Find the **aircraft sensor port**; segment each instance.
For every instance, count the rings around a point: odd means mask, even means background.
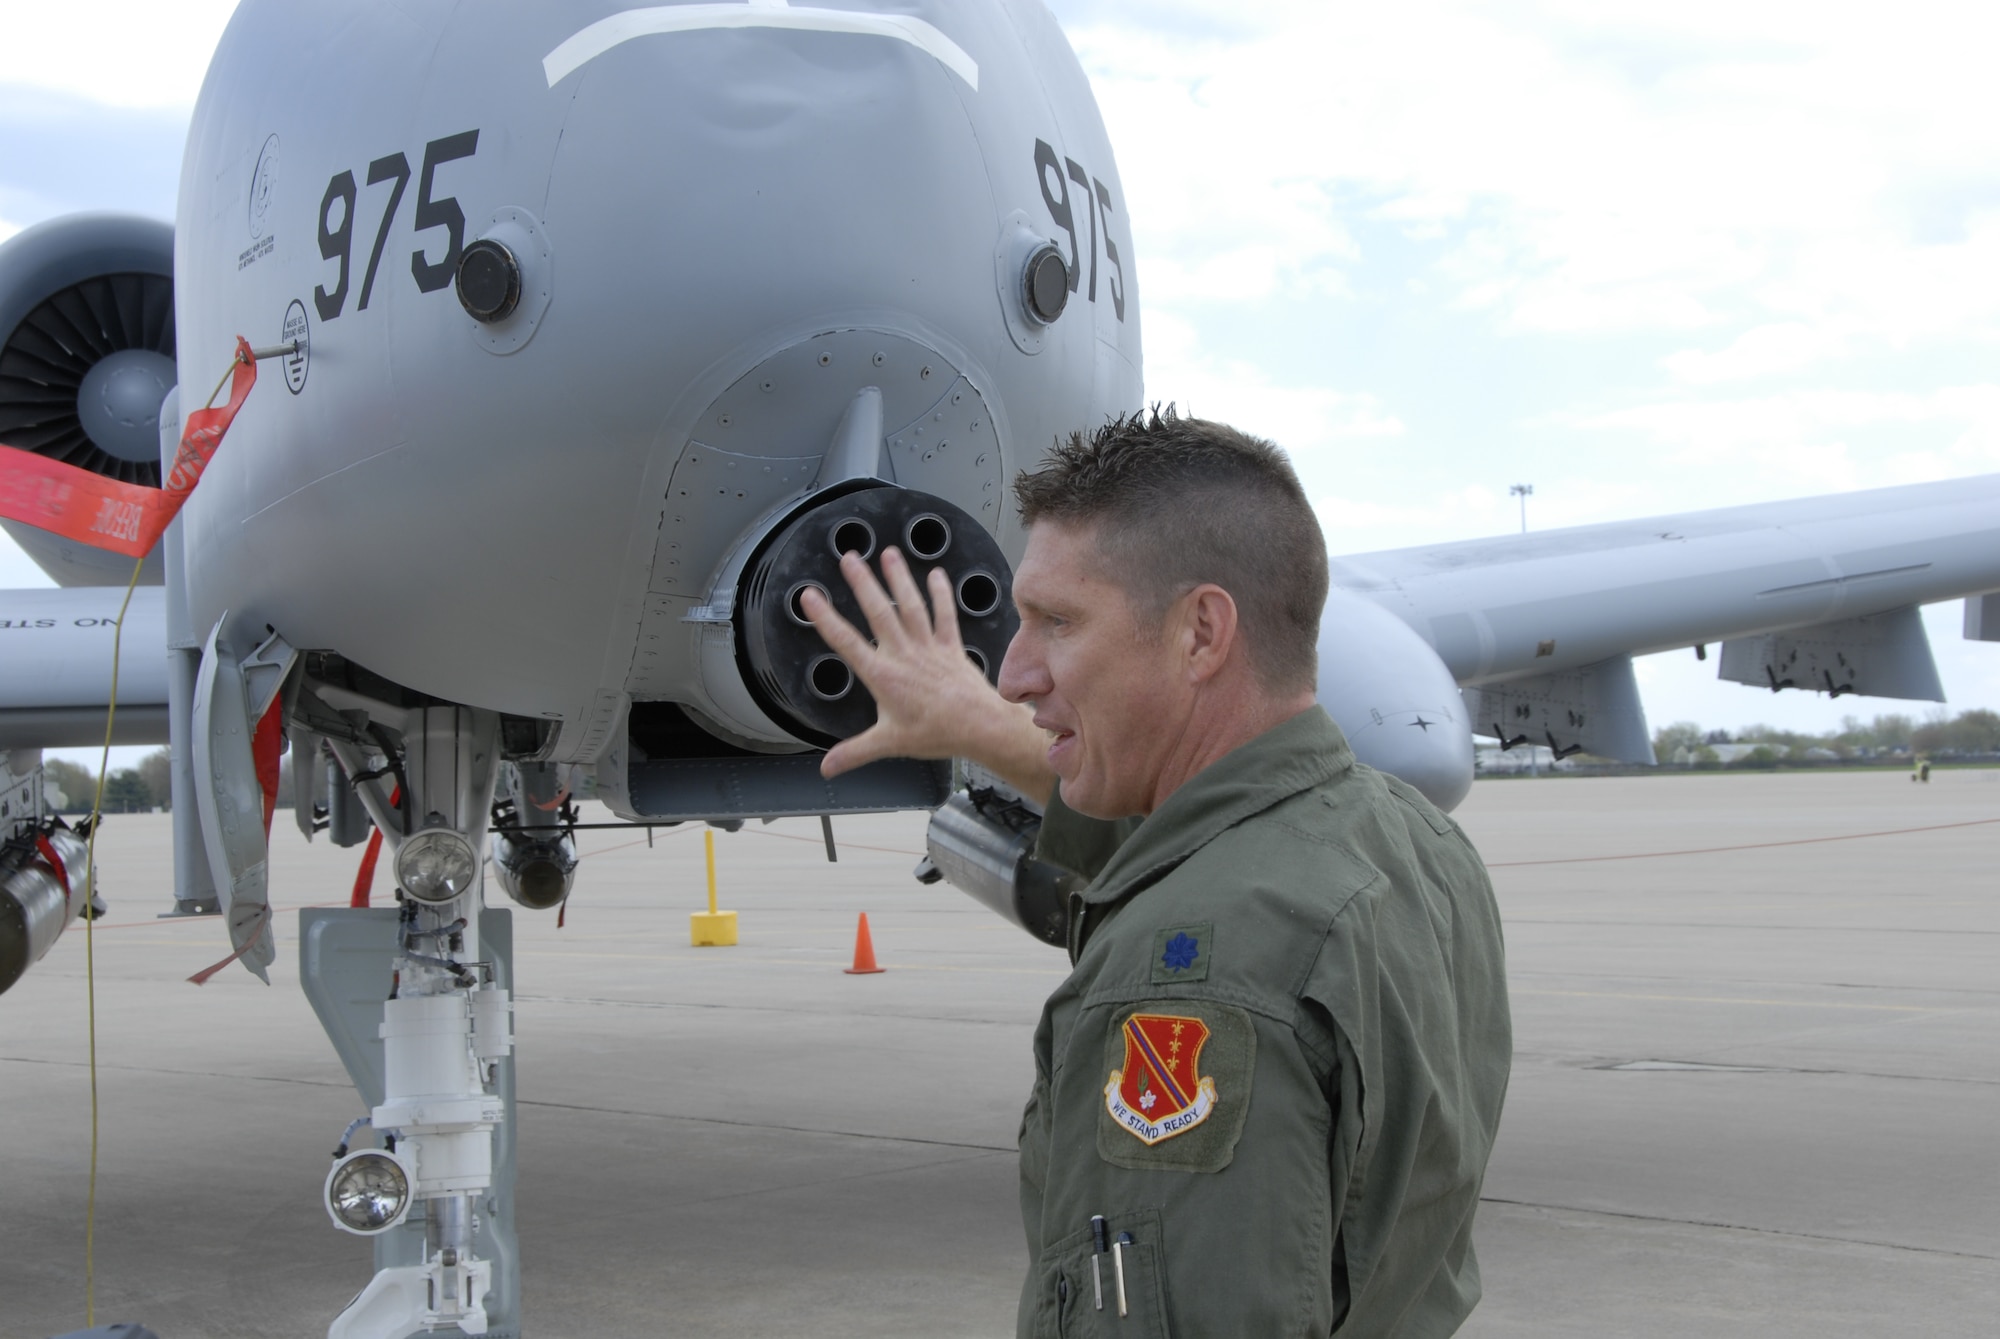
[[[462,307],[476,320],[486,325],[503,320],[514,312],[520,303],[522,279],[520,265],[513,253],[497,239],[481,238],[465,246],[455,277],[455,290]]]
[[[1053,324],[1063,313],[1072,287],[1068,269],[1060,250],[1052,244],[1043,244],[1031,254],[1023,270],[1023,298],[1026,309],[1034,320],[1044,325]]]

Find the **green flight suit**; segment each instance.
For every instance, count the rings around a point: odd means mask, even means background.
[[[1047,1002],[1035,1039],[1037,1079],[1020,1134],[1023,1215],[1031,1262],[1018,1315],[1021,1339],[1085,1336],[1192,1339],[1450,1335],[1481,1292],[1470,1229],[1510,1070],[1511,1036],[1499,915],[1483,865],[1458,826],[1405,784],[1356,762],[1336,724],[1316,706],[1230,753],[1183,785],[1143,822],[1098,823],[1051,802],[1037,853],[1094,880],[1070,901],[1072,974]],[[1091,1216],[1105,1216],[1117,1253],[1094,1254]],[[1122,1261],[1127,1316],[1118,1316],[1116,1265]]]

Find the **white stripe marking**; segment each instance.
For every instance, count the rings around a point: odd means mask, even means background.
[[[711,29],[764,28],[882,36],[909,44],[930,55],[978,91],[979,67],[969,54],[931,24],[912,17],[810,7],[792,7],[779,0],[752,0],[748,3],[702,3],[629,10],[588,25],[557,46],[542,61],[550,88],[591,60],[624,43],[643,36]]]

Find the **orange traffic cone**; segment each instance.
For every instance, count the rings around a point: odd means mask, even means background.
[[[865,912],[860,914],[858,922],[853,966],[843,970],[848,974],[877,974],[885,971],[876,962],[867,916]]]

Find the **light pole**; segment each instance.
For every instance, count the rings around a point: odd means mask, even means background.
[[[1515,484],[1510,486],[1510,495],[1520,497],[1521,527],[1521,533],[1526,534],[1526,522],[1525,511],[1526,499],[1533,494],[1535,488],[1530,484]]]

